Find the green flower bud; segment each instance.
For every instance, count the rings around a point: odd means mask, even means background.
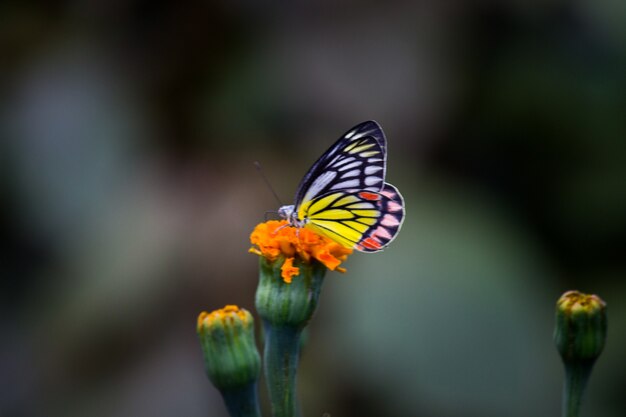
[[[556,323],[554,338],[557,348],[564,362],[585,361],[595,361],[604,348],[607,330],[606,305],[604,301],[597,296],[584,294],[577,291],[568,291],[557,301],[556,312]]]
[[[253,319],[251,314],[246,310],[233,305],[228,305],[224,308],[209,313],[203,312],[199,315],[197,323],[197,331],[201,344],[204,356],[206,372],[213,384],[220,390],[228,390],[247,386],[257,381],[260,373],[260,357],[255,344]]]
[[[256,294],[256,309],[265,322],[276,327],[288,327],[296,329],[302,329],[307,325],[316,309],[323,281],[327,268],[321,263],[313,259],[308,262],[303,261],[298,258],[286,260],[284,256],[280,256],[275,260],[269,260],[264,257],[260,257],[260,278]],[[286,261],[290,268],[297,268],[297,274],[290,282],[286,282],[282,276],[284,272]]]
[[[562,405],[562,417],[579,417],[584,393],[592,371],[595,361],[601,353],[604,347],[607,330],[606,303],[596,295],[588,295],[575,291],[568,291],[557,301],[556,312],[556,325],[554,335],[555,344],[562,358],[565,369],[565,376]]]

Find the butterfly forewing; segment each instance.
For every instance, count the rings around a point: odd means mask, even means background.
[[[386,168],[386,140],[381,128],[375,121],[368,121],[358,125],[347,132],[317,160],[302,180],[298,188],[295,205],[301,219],[303,218],[300,209],[309,202],[320,196],[336,191],[347,190],[357,190],[379,191],[383,188]]]
[[[365,252],[374,252],[382,250],[394,239],[400,228],[404,218],[404,207],[402,197],[394,186],[385,183],[381,191],[355,190],[347,190],[333,191],[318,197],[302,206],[302,211],[308,227],[332,239],[342,245]]]

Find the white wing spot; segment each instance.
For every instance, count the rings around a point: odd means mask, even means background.
[[[385,227],[380,226],[374,231],[373,235],[380,237],[384,239],[389,240],[393,239],[393,237]]]
[[[372,186],[382,181],[382,179],[377,177],[369,176],[371,177],[366,177],[364,183],[368,186]]]
[[[382,167],[378,166],[369,166],[365,168],[365,174],[367,175],[371,175],[383,169]]]
[[[341,176],[342,180],[344,178],[354,177],[359,175],[360,171],[359,169],[355,169],[355,170],[350,171],[342,175]]]
[[[360,161],[356,161],[354,162],[353,162],[340,168],[339,167],[339,171],[345,171],[359,166],[363,163]]]
[[[344,136],[348,139],[349,139],[356,133],[356,129],[351,131]]]
[[[364,132],[360,132],[362,133],[357,134],[352,137],[352,140],[356,140],[364,136]]]
[[[340,189],[355,188],[359,186],[359,180],[357,179],[351,179],[353,180],[344,181],[336,184],[331,187],[331,189]]]
[[[374,130],[370,130],[362,132],[361,132],[353,137],[352,140],[357,139],[367,135],[371,135],[370,134],[375,131]]]
[[[382,225],[388,227],[396,227],[400,225],[400,223],[396,217],[390,214],[385,214],[381,222]]]
[[[370,163],[374,163],[383,161],[383,159],[379,158],[369,158],[368,161]]]
[[[399,204],[393,201],[390,201],[388,204],[388,208],[390,212],[397,212],[402,210],[402,206]]]
[[[331,181],[336,177],[337,173],[334,171],[327,171],[322,174],[318,177],[314,181],[309,188],[303,200],[303,201],[307,201],[311,200]]]
[[[355,157],[346,157],[346,158],[341,160],[333,165],[333,163],[329,164],[330,165],[336,167],[340,166],[355,160]],[[339,157],[343,156],[344,155],[339,155]]]
[[[347,208],[352,209],[373,209],[377,208],[374,205],[374,204],[367,202],[361,202],[357,203],[354,203],[347,206]]]
[[[397,193],[389,189],[385,189],[381,191],[381,195],[382,194],[390,199],[394,200],[395,199],[397,198]]]

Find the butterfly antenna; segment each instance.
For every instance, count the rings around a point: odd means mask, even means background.
[[[284,205],[280,198],[274,189],[264,173],[260,164],[257,160],[254,163],[255,167],[261,176],[266,185],[270,191],[276,199],[281,206],[283,206]]]

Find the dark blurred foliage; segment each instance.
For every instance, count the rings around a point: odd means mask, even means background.
[[[479,52],[468,59],[472,81],[448,139],[440,142],[432,165],[481,184],[500,197],[506,205],[542,238],[568,278],[578,285],[584,284],[580,272],[624,265],[623,244],[626,240],[626,120],[621,116],[626,108],[626,82],[623,44],[614,45],[598,27],[594,26],[575,7],[560,7],[529,20],[497,9],[481,11],[469,24],[469,30],[477,35],[469,50]]]
[[[551,340],[554,302],[568,288],[597,293],[609,303],[608,347],[596,366],[584,410],[587,415],[621,416],[624,410],[626,305],[626,3],[616,0],[601,2],[540,1],[296,2],[196,1],[89,1],[64,2],[6,1],[0,4],[0,226],[5,242],[0,260],[0,416],[227,415],[220,398],[204,376],[194,325],[197,312],[233,303],[252,309],[257,270],[255,257],[247,253],[249,232],[276,203],[251,164],[259,160],[281,196],[290,196],[307,167],[344,131],[363,120],[377,119],[390,140],[388,180],[401,189],[407,201],[407,220],[398,240],[382,255],[353,255],[346,275],[330,274],[304,355],[299,383],[305,415],[360,416],[510,416],[558,414],[562,368]]]

